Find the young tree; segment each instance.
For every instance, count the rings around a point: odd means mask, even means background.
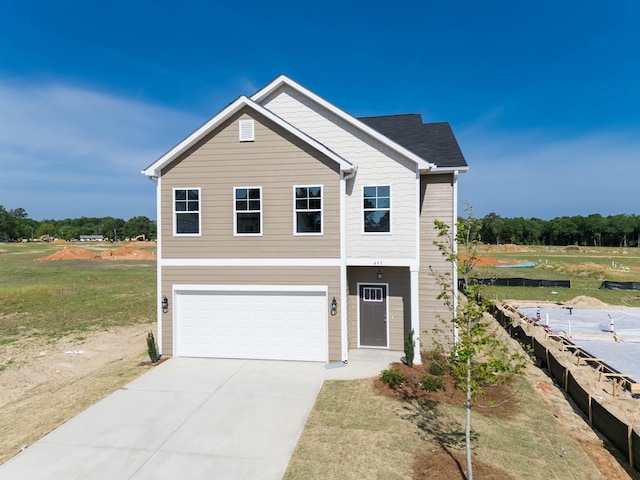
[[[473,480],[471,445],[471,412],[473,399],[482,392],[483,388],[493,383],[511,380],[514,374],[519,373],[525,365],[523,356],[509,352],[507,347],[489,328],[489,323],[484,319],[490,303],[481,296],[481,284],[472,280],[471,273],[478,260],[477,254],[479,222],[473,218],[471,208],[467,207],[467,218],[459,220],[453,228],[444,222],[434,221],[439,236],[434,243],[447,261],[452,263],[458,275],[462,297],[458,302],[458,285],[455,286],[451,272],[433,273],[441,288],[441,292],[437,298],[444,301],[452,313],[451,323],[454,329],[455,344],[450,348],[449,362],[456,386],[466,392],[466,409],[465,440],[467,463],[467,479]],[[458,253],[458,245],[462,246],[462,252]]]

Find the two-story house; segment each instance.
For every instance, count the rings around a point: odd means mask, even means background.
[[[434,219],[455,224],[458,174],[469,169],[448,123],[423,124],[419,114],[355,118],[283,75],[249,97],[242,95],[142,172],[157,183],[158,253],[158,338],[161,354],[179,356],[327,361],[347,361],[350,349],[363,348],[402,350],[409,330],[416,332],[416,359],[419,363],[420,340],[428,345],[430,333],[441,317],[451,315],[437,298],[439,288],[429,269],[453,271],[432,243],[436,237]]]

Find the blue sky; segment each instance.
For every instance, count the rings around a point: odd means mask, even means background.
[[[241,94],[250,95],[282,72],[354,116],[421,113],[424,121],[450,121],[471,169],[460,180],[459,200],[470,203],[477,218],[493,212],[504,217],[549,218],[567,215],[638,213],[637,203],[640,179],[640,3],[635,0],[603,1],[401,1],[241,2],[136,0],[100,2],[87,0],[5,2],[0,17],[0,204],[9,209],[23,207],[34,220],[88,216],[129,218],[141,214],[155,219],[155,187],[139,172]]]

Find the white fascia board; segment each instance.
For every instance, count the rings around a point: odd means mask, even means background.
[[[339,164],[342,171],[351,171],[353,167],[351,163],[309,136],[294,127],[270,111],[245,96],[241,96],[208,121],[177,145],[166,153],[143,171],[141,173],[149,177],[159,177],[161,169],[172,161],[183,152],[194,145],[212,131],[213,129],[243,108],[248,107],[254,110],[280,126]]]
[[[320,97],[291,79],[285,75],[281,75],[272,82],[254,94],[251,98],[254,101],[259,102],[282,85],[286,85],[304,95],[350,124],[359,129],[388,147],[406,157],[417,164],[421,170],[429,170],[437,166],[427,161],[373,129],[356,118]]]
[[[469,166],[463,167],[437,167],[424,171],[421,168],[421,174],[440,174],[457,173],[461,173],[459,174],[465,173],[469,170]]]

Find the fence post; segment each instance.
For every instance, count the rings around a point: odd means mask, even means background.
[[[634,462],[633,449],[632,434],[633,428],[632,430],[632,425],[629,424],[627,425],[628,429],[628,440],[629,460],[629,464],[630,462],[631,469],[634,469]]]

